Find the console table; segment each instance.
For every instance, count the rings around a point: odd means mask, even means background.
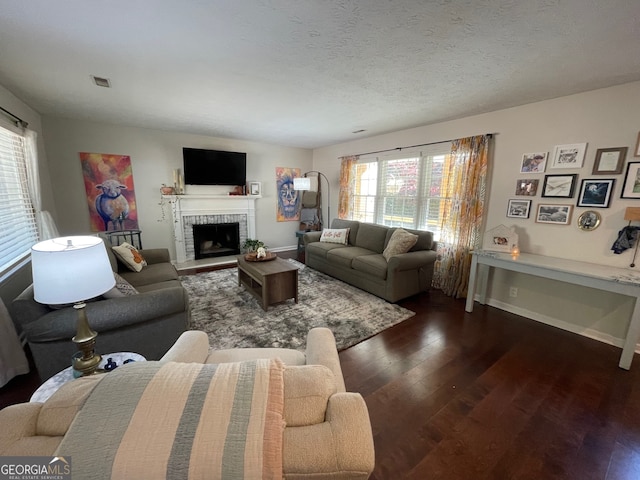
[[[618,367],[629,370],[631,365],[637,341],[640,334],[640,273],[635,272],[627,269],[525,253],[521,253],[518,257],[514,258],[509,254],[483,250],[473,251],[465,311],[472,312],[478,283],[480,282],[479,303],[485,304],[487,284],[489,269],[493,267],[565,282],[634,297],[635,302],[624,343]]]

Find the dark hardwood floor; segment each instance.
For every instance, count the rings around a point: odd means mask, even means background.
[[[630,372],[618,368],[620,349],[486,306],[476,305],[473,314],[464,312],[464,301],[450,298],[436,290],[402,302],[402,306],[417,312],[416,316],[342,352],[340,356],[347,388],[362,393],[369,408],[376,449],[376,467],[372,479],[612,479],[640,479],[640,359],[637,354]]]
[[[437,290],[399,303],[417,315],[339,354],[348,390],[360,392],[368,405],[376,450],[376,467],[371,479],[517,479],[640,480],[640,359],[637,354],[629,372],[618,368],[620,349],[477,303],[472,314],[464,312],[464,300],[448,298]],[[26,401],[39,384],[36,373],[14,379],[0,390],[0,406]]]

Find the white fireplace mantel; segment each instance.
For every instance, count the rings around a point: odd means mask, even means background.
[[[209,217],[216,216],[235,216],[241,220],[240,241],[241,245],[248,238],[256,238],[256,224],[255,201],[261,196],[248,196],[201,194],[191,195],[168,195],[162,197],[171,204],[173,221],[177,263],[183,263],[195,259],[192,247],[192,229],[193,224],[213,223]]]

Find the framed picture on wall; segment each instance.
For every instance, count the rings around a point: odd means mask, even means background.
[[[516,186],[515,195],[531,196],[535,196],[537,192],[539,181],[539,179],[518,179],[516,182]]]
[[[545,175],[541,197],[573,198],[575,183],[578,176],[577,174],[561,174],[557,175]]]
[[[583,207],[587,207],[608,208],[615,179],[583,179],[577,205]]]
[[[248,194],[254,196],[262,195],[261,194],[261,183],[259,182],[249,182],[248,187]]]
[[[614,148],[598,149],[597,151],[592,174],[597,175],[620,174],[622,171],[628,148],[626,147],[618,147]]]
[[[539,204],[537,208],[536,219],[537,223],[557,224],[564,225],[569,224],[572,211],[572,205],[563,205]]]
[[[621,198],[638,199],[640,198],[640,161],[636,162],[630,162],[628,163],[621,194]]]
[[[558,169],[580,169],[583,165],[587,144],[588,143],[582,143],[578,144],[568,144],[555,146],[554,152],[551,164],[551,168]]]
[[[515,199],[510,199],[508,202],[507,217],[514,218],[520,218],[525,219],[529,218],[532,200]]]
[[[634,154],[635,157],[640,157],[640,133],[639,131],[638,137]]]
[[[547,158],[547,152],[538,152],[534,153],[528,153],[523,155],[520,171],[522,173],[540,173],[545,171],[546,164]]]

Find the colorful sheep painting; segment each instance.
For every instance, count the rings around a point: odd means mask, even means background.
[[[91,230],[95,232],[106,231],[138,229],[138,222],[132,171],[130,157],[125,155],[106,154],[81,152],[80,156],[89,211]]]

